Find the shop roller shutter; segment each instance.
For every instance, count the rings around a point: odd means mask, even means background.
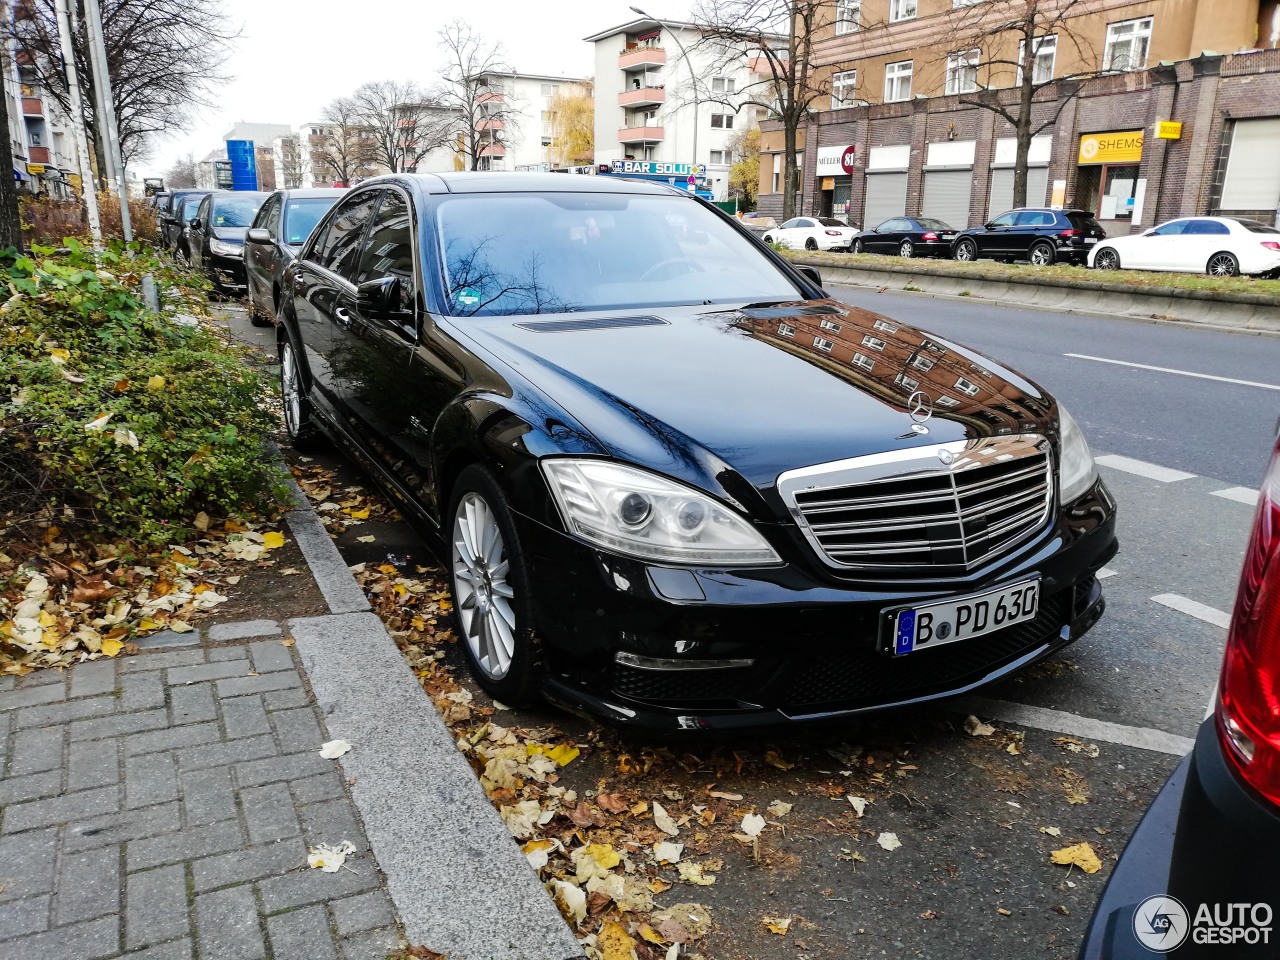
[[[950,170],[946,171],[930,171],[925,173],[922,215],[927,218],[940,219],[954,228],[965,229],[969,224],[969,215],[972,181],[972,170]]]
[[[1227,167],[1219,210],[1255,211],[1272,210],[1280,208],[1280,162],[1276,161],[1280,149],[1280,118],[1235,120]]]
[[[1011,167],[993,170],[988,211],[988,221],[1013,208],[1013,187],[1014,171]],[[1048,193],[1048,167],[1030,167],[1027,172],[1027,186],[1026,207],[1041,207],[1046,205]]]
[[[904,215],[906,207],[907,172],[870,173],[866,174],[866,196],[863,223],[863,229],[871,229],[885,220]]]

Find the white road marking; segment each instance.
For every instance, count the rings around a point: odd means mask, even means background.
[[[1129,367],[1184,376],[1188,377],[1247,386],[1251,386],[1280,392],[1280,385],[1269,384],[1260,382],[1211,375],[1145,364],[1129,362],[1093,356],[1067,353],[1066,357]]]
[[[1221,490],[1213,491],[1211,495],[1253,506],[1257,506],[1259,495],[1259,490],[1245,487],[1232,487]]]
[[[1097,579],[1104,580],[1116,576],[1120,572],[1106,567],[1102,567],[1096,575]]]
[[[1101,741],[1183,757],[1194,745],[1193,739],[1150,728],[1128,726],[1080,716],[1062,711],[977,697],[968,697],[958,702],[960,707],[976,715],[1031,728],[1060,733],[1092,741]]]
[[[1189,473],[1126,457],[1115,455],[1106,455],[1095,458],[1098,464],[1129,473],[1166,483],[1195,478],[1195,474]]]
[[[1175,594],[1163,594],[1150,598],[1155,602],[1225,629],[1230,626],[1230,614],[1182,596]]]

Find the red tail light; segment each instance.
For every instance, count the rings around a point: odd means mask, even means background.
[[[1060,232],[1057,236],[1064,238],[1071,238],[1079,235],[1079,231],[1072,229],[1068,229]]]
[[[840,231],[828,229],[824,231],[826,235],[831,236],[837,237],[841,236]]]
[[[1224,751],[1242,778],[1259,793],[1280,806],[1280,447],[1278,443],[1263,484],[1235,604],[1220,683],[1216,722]]]
[[[928,232],[922,235],[922,241],[927,242],[936,242],[938,238],[937,234],[933,232]]]
[[[1274,251],[1280,252],[1280,242],[1270,241],[1264,241],[1260,244],[1265,248]]]

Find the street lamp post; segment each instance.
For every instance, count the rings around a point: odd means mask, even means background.
[[[671,25],[649,14],[637,6],[630,6],[632,12],[651,20],[669,30],[688,66],[693,87],[693,142],[692,146],[693,160],[693,170],[695,177],[698,169],[697,154],[699,104],[698,83],[692,60],[679,38],[677,29]]]

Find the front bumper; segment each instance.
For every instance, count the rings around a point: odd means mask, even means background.
[[[218,292],[242,294],[248,290],[243,256],[228,256],[211,254],[207,256],[208,274]]]
[[[1101,482],[1069,511],[1080,523],[1062,522],[965,583],[921,585],[845,583],[825,569],[797,562],[761,569],[667,568],[609,554],[518,514],[516,520],[533,583],[536,617],[548,656],[548,697],[567,709],[658,732],[751,728],[790,722],[827,720],[964,693],[1016,671],[1078,639],[1100,618],[1105,606],[1095,572],[1116,553],[1114,504]],[[1042,579],[1041,609],[1036,620],[981,637],[899,657],[887,653],[887,608],[972,592],[1036,575]],[[641,658],[642,666],[616,662],[618,652]]]

